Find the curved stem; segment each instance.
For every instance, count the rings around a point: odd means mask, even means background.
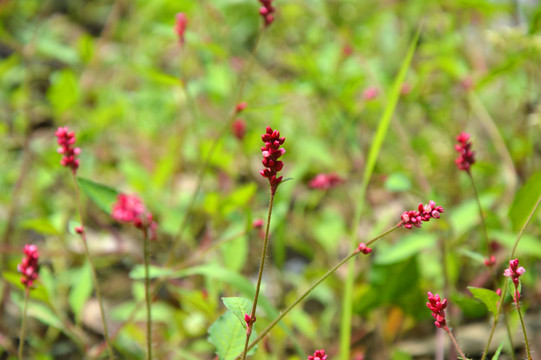
[[[246,351],[251,349],[271,331],[278,323],[281,320],[297,305],[307,297],[315,288],[336,271],[340,267],[361,252],[355,250],[349,255],[343,259],[337,264],[329,270],[318,280],[309,288],[296,300],[283,311],[278,317],[273,320],[245,350]],[[394,227],[375,237],[366,243],[368,245],[373,243],[379,239],[397,229],[402,225],[400,223]]]
[[[457,342],[449,328],[446,325],[444,328],[445,332],[446,331],[454,345],[456,349],[459,353],[461,356],[463,360],[467,360],[467,359],[464,353]]]
[[[146,327],[147,347],[147,360],[152,360],[152,331],[151,308],[150,286],[149,267],[149,258],[150,254],[149,245],[148,229],[143,229],[144,237],[144,256],[145,278],[145,297],[147,317]]]
[[[267,219],[264,241],[261,257],[258,277],[251,315],[251,323],[246,325],[250,327],[253,326],[259,295],[263,272],[266,256],[268,245],[268,237],[272,212],[273,204],[275,195],[273,191],[271,191],[270,199],[269,203]],[[252,332],[247,330],[245,343],[244,350],[242,354],[242,359],[245,359],[248,349],[249,340]]]
[[[25,291],[25,296],[23,308],[23,313],[22,322],[19,339],[18,356],[19,360],[23,360],[23,353],[26,324],[27,312],[29,293],[29,288],[27,285]]]
[[[104,335],[109,355],[109,359],[112,360],[114,359],[114,355],[113,350],[111,346],[110,341],[103,303],[102,299],[101,290],[98,282],[96,269],[89,251],[87,241],[80,198],[79,189],[75,173],[72,173],[72,179],[74,184],[76,200],[77,207],[80,219],[81,226],[83,230],[80,235],[83,242],[84,246],[85,253],[90,265],[92,277],[95,288],[99,306],[102,323],[104,331]]]
[[[478,206],[479,213],[483,230],[483,232],[485,239],[486,249],[487,247],[488,260],[490,261],[491,256],[492,252],[488,235],[485,219],[481,204],[480,199],[475,182],[473,176],[470,171],[467,171],[469,177],[471,182],[474,193]]]

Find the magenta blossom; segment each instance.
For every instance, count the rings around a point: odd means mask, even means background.
[[[187,18],[185,14],[181,12],[176,14],[174,31],[177,35],[179,42],[181,46],[183,45],[185,40],[184,35],[186,30],[187,22]]]
[[[326,360],[328,355],[325,354],[325,350],[323,349],[319,350],[317,350],[315,351],[313,356],[308,356],[308,360]]]
[[[264,21],[265,27],[269,26],[274,20],[274,16],[273,13],[275,12],[275,8],[271,5],[273,0],[259,0],[262,5],[259,10],[260,15],[263,17]]]
[[[515,286],[515,300],[517,303],[520,299],[520,293],[518,289],[519,283],[519,277],[525,273],[526,272],[525,268],[521,266],[521,267],[518,266],[519,262],[519,259],[509,260],[509,266],[504,272],[504,276],[509,277],[511,278]]]
[[[334,173],[327,174],[321,173],[313,178],[309,183],[309,186],[313,189],[327,190],[335,187],[343,183],[344,181],[340,176]]]
[[[260,171],[261,176],[268,178],[271,189],[271,194],[274,195],[278,186],[281,182],[283,177],[281,176],[277,177],[277,172],[281,171],[283,167],[283,162],[278,160],[287,150],[279,147],[285,142],[285,137],[280,137],[280,132],[269,127],[266,128],[266,133],[262,135],[262,139],[266,146],[261,147],[263,158],[262,163],[266,168]]]
[[[436,321],[435,320],[435,325],[439,328],[447,328],[446,319],[445,309],[447,306],[447,299],[442,300],[438,294],[434,295],[430,292],[428,292],[428,298],[429,302],[426,303],[427,307],[432,311],[432,315]]]
[[[456,138],[459,143],[455,145],[455,150],[461,154],[455,161],[456,164],[459,170],[462,170],[470,173],[470,168],[475,162],[475,152],[471,151],[470,134],[465,132],[461,132]]]
[[[57,142],[60,146],[57,151],[63,156],[60,162],[62,166],[68,167],[72,169],[73,174],[75,174],[79,166],[79,160],[75,157],[80,154],[80,148],[72,146],[76,143],[75,133],[73,131],[69,131],[69,127],[59,127],[55,133],[55,135],[57,138]]]
[[[22,259],[21,263],[17,267],[18,272],[22,274],[21,283],[28,288],[31,288],[35,280],[37,280],[39,273],[39,264],[38,266],[39,254],[38,249],[36,245],[28,245],[28,244],[24,246],[23,252],[26,256]]]
[[[135,195],[118,194],[116,203],[113,206],[111,216],[117,221],[131,224],[140,229],[148,229],[150,233],[150,238],[155,241],[156,235],[157,224],[153,219],[153,215],[147,211],[140,199]]]
[[[440,213],[443,213],[444,211],[443,207],[437,206],[435,202],[431,200],[428,205],[423,205],[421,202],[418,206],[418,210],[414,210],[406,211],[402,214],[401,219],[401,223],[405,228],[410,229],[414,226],[420,228],[422,224],[422,222],[426,222],[433,218],[438,220],[440,217]]]

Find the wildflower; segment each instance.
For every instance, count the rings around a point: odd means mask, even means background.
[[[372,252],[372,249],[368,247],[367,246],[364,242],[361,242],[358,247],[359,252],[361,252],[366,255]]]
[[[263,158],[262,163],[266,168],[260,171],[261,176],[268,178],[271,189],[271,194],[274,195],[278,186],[281,182],[283,177],[276,177],[277,173],[283,169],[283,162],[278,160],[286,151],[280,147],[285,141],[285,137],[280,137],[279,131],[275,130],[273,131],[271,127],[266,127],[266,133],[262,135],[262,139],[265,143],[265,147],[261,147]]]
[[[256,229],[260,229],[262,228],[264,223],[263,219],[255,219],[252,224],[252,226]]]
[[[326,360],[328,355],[325,354],[325,350],[323,349],[319,350],[317,350],[315,351],[313,356],[308,356],[308,360]]]
[[[475,152],[471,152],[471,142],[469,142],[470,134],[465,132],[461,132],[456,138],[459,143],[455,145],[455,150],[461,154],[455,161],[456,164],[459,170],[463,170],[469,173],[471,165],[475,163]]]
[[[77,234],[82,234],[84,233],[84,229],[83,226],[76,226],[74,229]]]
[[[414,226],[420,228],[422,224],[422,222],[426,222],[433,218],[438,220],[440,217],[440,213],[443,213],[444,211],[443,207],[437,206],[435,202],[431,200],[428,205],[423,205],[421,202],[418,206],[418,210],[414,210],[406,211],[402,214],[401,219],[401,223],[405,228],[410,229]]]
[[[242,112],[247,107],[247,103],[246,102],[242,102],[238,104],[237,104],[235,108],[235,112],[238,113]]]
[[[515,285],[516,286],[518,286],[519,282],[519,277],[525,273],[525,268],[521,266],[522,267],[518,267],[519,261],[518,259],[513,259],[515,260],[510,260],[509,265],[509,266],[504,272],[504,276],[509,277],[510,277]]]
[[[185,14],[181,12],[176,14],[176,18],[174,30],[178,37],[179,38],[179,42],[181,46],[183,45],[185,40],[184,37],[185,32],[187,24],[187,18]]]
[[[447,306],[447,299],[442,300],[438,294],[434,295],[430,292],[428,292],[428,298],[429,302],[426,303],[427,307],[432,311],[432,315],[436,321],[435,320],[435,325],[439,328],[447,329],[445,309]]]
[[[339,185],[345,181],[341,177],[334,173],[326,174],[320,173],[309,182],[309,186],[314,189],[328,190]]]
[[[379,95],[379,91],[376,87],[370,86],[371,87],[366,88],[363,93],[363,99],[367,101],[374,100]]]
[[[273,0],[259,0],[262,5],[263,5],[259,10],[260,15],[263,17],[264,21],[265,27],[269,26],[274,20],[274,16],[273,13],[275,12],[275,8],[271,5]]]
[[[75,174],[79,166],[79,160],[75,157],[80,154],[80,148],[76,147],[73,147],[73,145],[76,141],[75,134],[73,131],[70,132],[68,127],[59,127],[55,134],[57,138],[57,142],[60,146],[57,151],[58,153],[63,154],[63,156],[60,162],[62,166],[69,167],[72,169],[73,174]]]
[[[157,224],[153,219],[153,215],[147,211],[140,199],[135,195],[118,194],[116,203],[113,206],[111,217],[119,222],[130,223],[140,229],[148,229],[150,233],[150,238],[154,240],[156,237]]]
[[[39,267],[38,263],[39,255],[38,249],[36,245],[28,245],[28,244],[24,246],[23,252],[27,256],[22,259],[21,263],[17,267],[18,272],[22,274],[21,283],[28,288],[32,287],[34,281],[37,280],[39,273]]]
[[[246,124],[244,120],[242,119],[236,119],[232,124],[232,131],[234,135],[237,139],[242,140],[245,134],[246,130]]]

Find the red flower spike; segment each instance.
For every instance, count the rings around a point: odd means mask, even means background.
[[[313,189],[328,190],[337,186],[343,183],[344,181],[340,176],[334,173],[326,174],[320,173],[309,182],[309,186]]]
[[[469,142],[470,134],[466,133],[467,132],[463,132],[456,137],[456,138],[459,143],[455,145],[455,150],[461,154],[455,161],[456,164],[459,170],[467,171],[469,174],[471,165],[475,164],[475,152],[471,151],[471,142]]]
[[[265,27],[269,26],[274,20],[274,18],[273,14],[275,11],[274,7],[272,5],[272,1],[274,0],[259,0],[262,5],[263,5],[259,10],[260,15],[263,17]]]
[[[113,206],[111,216],[116,220],[120,222],[131,224],[140,229],[145,229],[149,231],[150,239],[155,241],[156,237],[157,224],[153,219],[153,215],[147,211],[140,199],[135,195],[118,194],[116,203]]]
[[[368,247],[367,246],[364,242],[361,242],[358,247],[358,251],[361,252],[366,255],[372,252],[372,249]]]
[[[79,166],[79,159],[76,159],[76,156],[80,154],[80,149],[77,147],[73,147],[76,141],[75,134],[73,131],[69,131],[69,127],[59,127],[55,133],[55,135],[57,138],[57,142],[60,146],[57,151],[59,153],[63,155],[60,164],[63,166],[71,168],[73,173],[75,174]]]
[[[447,306],[447,299],[442,300],[438,294],[434,295],[430,292],[428,292],[428,298],[429,302],[426,303],[427,307],[432,311],[432,315],[436,321],[435,320],[435,325],[439,328],[443,328],[443,329],[447,328],[446,319],[445,309]]]
[[[326,360],[328,355],[325,354],[325,350],[323,349],[319,350],[317,350],[315,351],[313,357],[312,355],[308,356],[308,360]]]
[[[176,14],[175,25],[174,29],[177,36],[179,40],[179,44],[182,46],[184,44],[185,40],[184,35],[186,30],[187,22],[187,18],[185,14],[181,12]]]
[[[39,267],[38,263],[39,257],[39,253],[38,249],[36,245],[28,245],[28,244],[24,246],[23,252],[26,256],[22,260],[20,264],[17,267],[18,272],[22,274],[21,282],[26,288],[31,288],[33,284],[37,279],[39,274]]]
[[[518,290],[519,282],[519,277],[525,273],[526,271],[524,267],[519,267],[519,259],[509,260],[509,266],[504,272],[504,276],[509,277],[511,278],[515,286],[515,300],[517,303],[520,299],[520,294]]]
[[[411,230],[414,226],[420,228],[422,224],[422,222],[426,222],[433,218],[438,220],[440,217],[440,213],[444,212],[443,206],[436,206],[435,202],[431,200],[428,205],[419,204],[417,210],[412,210],[406,211],[402,214],[401,219],[401,223],[404,227]]]
[[[262,135],[262,139],[266,146],[261,147],[263,158],[262,163],[266,168],[260,171],[261,176],[268,178],[271,189],[271,194],[274,195],[278,186],[281,183],[283,176],[277,177],[277,172],[281,171],[283,167],[283,162],[278,160],[286,151],[280,147],[285,141],[285,137],[280,137],[280,132],[269,127],[266,128],[266,133]]]

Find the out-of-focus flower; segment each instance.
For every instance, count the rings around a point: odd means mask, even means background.
[[[32,287],[35,280],[37,280],[39,273],[39,267],[38,263],[39,257],[39,253],[38,249],[36,245],[32,245],[26,244],[23,250],[25,256],[20,263],[17,268],[18,272],[22,274],[21,283],[28,288]]]
[[[246,102],[242,102],[238,104],[237,104],[235,108],[236,113],[239,113],[242,112],[245,108],[246,110],[247,104]]]
[[[420,228],[422,224],[422,222],[426,222],[433,218],[438,220],[440,217],[440,213],[444,212],[443,206],[436,206],[435,202],[431,200],[428,205],[419,204],[417,210],[412,210],[406,211],[402,214],[401,219],[401,223],[405,228],[410,229],[414,226]]]
[[[379,95],[379,91],[376,87],[372,86],[370,86],[363,91],[363,99],[367,101],[374,100]]]
[[[157,224],[153,219],[153,215],[147,211],[141,200],[136,195],[118,194],[116,203],[113,206],[111,215],[116,221],[132,224],[136,227],[142,229],[148,229],[151,241],[156,239]]]
[[[447,306],[447,299],[442,300],[438,294],[434,295],[430,292],[428,292],[428,299],[430,301],[426,303],[427,307],[432,311],[432,315],[436,321],[435,320],[435,325],[439,328],[447,328],[446,321],[446,315],[444,310]]]
[[[459,143],[455,145],[455,150],[461,154],[455,161],[456,164],[459,169],[465,171],[469,173],[471,165],[475,164],[475,152],[471,151],[471,142],[469,142],[470,134],[465,132],[461,132],[456,138]]]
[[[367,246],[364,242],[361,242],[358,247],[358,251],[361,252],[366,255],[372,252],[372,249],[368,247]]]
[[[59,127],[55,133],[57,138],[57,142],[60,146],[57,151],[63,156],[60,162],[62,166],[68,167],[72,169],[73,174],[75,174],[79,166],[79,159],[76,159],[76,156],[80,154],[80,148],[72,146],[76,143],[75,133],[73,131],[69,131],[69,127]]]
[[[257,229],[261,229],[264,223],[263,219],[255,219],[252,224],[253,227]]]
[[[274,20],[274,16],[273,13],[275,12],[275,8],[271,5],[273,0],[259,0],[262,5],[259,10],[260,15],[263,17],[264,21],[265,27],[269,26]]]
[[[246,132],[246,124],[244,120],[239,118],[235,120],[232,124],[232,131],[234,135],[237,139],[242,140]]]
[[[496,259],[494,255],[490,255],[489,258],[484,259],[484,262],[485,266],[490,267],[491,267],[496,264]]]
[[[271,189],[271,194],[274,195],[278,186],[281,183],[283,176],[277,177],[277,172],[281,171],[283,167],[283,162],[278,160],[287,150],[279,147],[285,142],[285,137],[280,137],[279,131],[273,129],[269,126],[266,129],[266,133],[262,135],[262,139],[266,146],[261,147],[263,158],[262,163],[266,168],[260,171],[261,176],[268,178]]]
[[[309,186],[314,189],[328,190],[337,186],[343,183],[344,181],[340,176],[334,173],[327,174],[321,173],[317,175],[309,182]]]
[[[525,268],[521,266],[522,267],[518,267],[519,261],[518,259],[513,259],[515,260],[510,260],[509,265],[509,266],[504,272],[504,276],[509,277],[510,277],[515,285],[519,285],[519,277],[525,273]]]
[[[313,355],[308,356],[308,360],[326,360],[328,355],[325,354],[325,350],[323,349],[319,350],[316,350]]]
[[[187,24],[188,23],[186,15],[181,12],[176,14],[175,21],[175,26],[174,28],[179,40],[180,45],[184,44],[185,40],[184,36]]]

